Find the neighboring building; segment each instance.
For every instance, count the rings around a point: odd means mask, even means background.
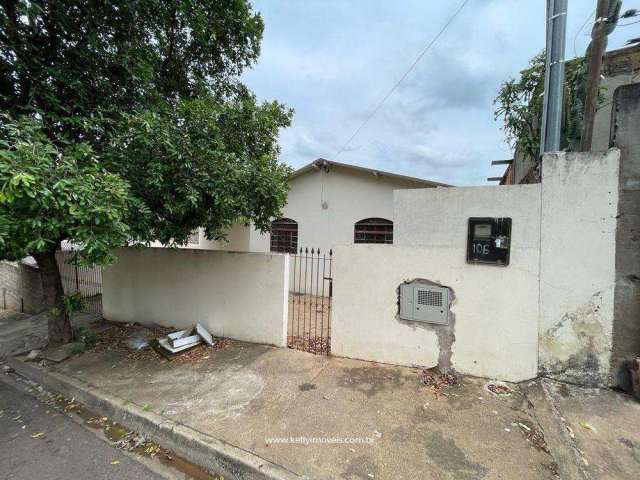
[[[261,252],[271,251],[292,253],[300,248],[319,248],[324,252],[337,245],[360,243],[393,243],[393,191],[399,189],[417,189],[449,186],[441,183],[331,161],[320,158],[294,172],[289,179],[290,190],[282,218],[274,220],[271,233],[262,234],[250,226],[236,225],[229,231],[226,242],[208,242],[200,231],[187,248],[214,249]]]
[[[604,151],[609,148],[609,140],[612,111],[612,100],[616,88],[625,85],[640,83],[640,44],[610,51],[605,54],[602,66],[602,72],[603,78],[601,82],[603,100],[597,110],[594,122],[594,130],[592,148],[593,152]],[[491,177],[502,185],[525,183],[535,183],[539,181],[537,159],[532,159],[516,151],[513,159],[501,177]],[[493,162],[494,165],[504,164],[504,161]]]

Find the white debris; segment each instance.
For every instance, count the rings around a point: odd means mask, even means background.
[[[186,350],[202,342],[200,340],[194,343],[185,345],[175,348],[172,346],[167,338],[163,338],[158,340],[159,345],[168,351],[172,353],[178,353],[182,351]]]
[[[202,324],[198,323],[192,330],[181,330],[170,333],[164,338],[158,340],[158,344],[163,348],[173,354],[179,353],[200,344],[204,341],[207,345],[212,346],[215,344],[212,336]]]
[[[195,329],[198,335],[200,335],[205,343],[206,343],[210,346],[214,345],[213,339],[211,335],[206,329],[206,328],[199,323],[197,323]]]
[[[26,358],[27,361],[32,361],[38,359],[40,355],[41,351],[37,349],[35,349],[30,351]]]

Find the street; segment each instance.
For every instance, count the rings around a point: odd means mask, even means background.
[[[66,416],[47,405],[5,383],[0,380],[0,480],[22,480],[45,479],[57,480],[82,479],[163,479],[142,465],[106,443]]]

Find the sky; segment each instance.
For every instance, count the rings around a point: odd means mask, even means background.
[[[511,148],[505,143],[500,121],[494,120],[494,99],[502,82],[518,75],[532,57],[545,47],[545,0],[471,0],[421,61],[344,151],[336,156],[350,137],[458,8],[462,0],[427,1],[423,0],[251,0],[253,7],[262,14],[265,24],[261,55],[255,67],[245,72],[243,79],[261,100],[277,100],[296,110],[292,125],[280,134],[281,160],[296,169],[320,157],[341,162],[458,185],[487,185],[487,176],[501,176],[505,166],[490,166],[491,161],[511,158]],[[596,0],[569,0],[566,56],[582,55],[588,43]],[[640,23],[616,29],[609,39],[609,50],[623,47],[628,39],[640,36]],[[640,0],[624,0],[623,9],[640,8]]]

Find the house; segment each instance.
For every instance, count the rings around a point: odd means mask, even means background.
[[[293,253],[301,248],[319,248],[324,252],[337,245],[360,243],[393,243],[393,191],[400,189],[417,189],[449,186],[442,183],[336,162],[320,158],[293,172],[289,180],[290,189],[287,204],[283,210],[283,217],[273,221],[271,233],[263,234],[249,226],[237,225],[229,230],[226,241],[207,241],[201,232],[196,232],[186,248],[215,249],[238,251]]]

